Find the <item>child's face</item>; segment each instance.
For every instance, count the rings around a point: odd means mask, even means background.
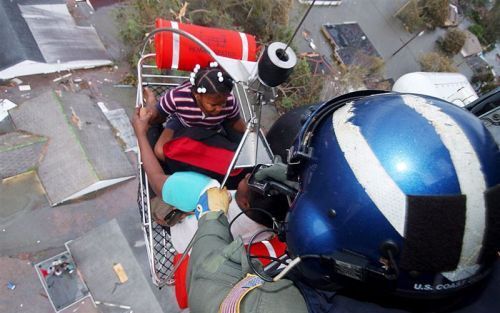
[[[227,99],[227,95],[223,94],[195,94],[195,97],[199,106],[206,115],[211,116],[219,116],[226,103]]]

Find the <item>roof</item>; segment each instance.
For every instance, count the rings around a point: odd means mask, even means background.
[[[474,55],[466,58],[466,62],[469,66],[473,72],[475,74],[482,73],[490,70],[490,66],[488,62],[478,55]]]
[[[471,56],[472,55],[476,55],[482,52],[482,48],[480,43],[478,39],[474,34],[467,30],[463,30],[464,34],[465,32],[466,38],[464,44],[461,50],[461,54],[465,57]]]
[[[445,20],[444,25],[445,26],[455,26],[459,24],[459,18],[458,7],[455,5],[450,3],[448,7],[448,15]]]
[[[0,179],[11,177],[31,170],[37,166],[42,155],[43,150],[47,141],[46,137],[39,136],[25,132],[17,131],[0,135]]]
[[[347,65],[359,65],[363,64],[363,57],[369,56],[374,57],[381,57],[358,23],[344,23],[342,24],[325,24],[322,29],[324,34],[330,41],[335,51],[334,54],[340,63]]]
[[[0,48],[0,79],[9,79],[14,77],[72,69],[107,65],[112,63],[94,28],[90,27],[77,26],[67,7],[65,0],[13,0],[11,1],[0,1],[0,36],[7,44],[3,42]]]
[[[16,1],[0,1],[0,38],[2,38],[2,44],[0,50],[0,70],[4,69],[23,60],[29,60],[41,62],[45,61],[32,34],[26,22],[22,16]]]
[[[87,0],[87,3],[95,10],[99,9],[99,8],[111,5],[119,2],[123,2],[125,0]]]
[[[113,131],[105,117],[88,94],[63,92],[60,96],[49,91],[28,100],[18,107],[9,111],[12,119],[18,130],[41,135],[49,139],[48,145],[37,171],[51,205],[56,205],[83,195],[131,178],[135,177],[136,172],[116,140]]]

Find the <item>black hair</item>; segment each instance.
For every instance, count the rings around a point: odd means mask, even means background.
[[[288,200],[285,195],[274,195],[270,196],[261,194],[250,189],[249,192],[249,200],[250,208],[258,208],[263,210],[269,213],[278,221],[283,221],[289,208]],[[268,215],[260,211],[256,210],[248,210],[244,213],[254,221],[265,226],[269,228],[273,228],[273,222]]]
[[[226,73],[223,69],[216,67],[214,68],[208,67],[199,69],[194,78],[193,91],[198,93],[209,94],[229,94],[233,87],[233,80],[230,75]],[[203,88],[205,92],[199,92],[198,89]],[[222,82],[220,81],[222,77]]]

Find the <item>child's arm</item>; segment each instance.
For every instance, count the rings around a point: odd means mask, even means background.
[[[229,101],[230,105],[232,106],[232,110],[228,116],[227,115],[227,119],[232,129],[239,133],[244,133],[246,130],[247,126],[245,122],[241,117],[240,115],[238,102],[234,96],[232,96]]]
[[[246,129],[247,126],[243,119],[240,116],[238,119],[234,120],[231,124],[231,126],[236,132],[243,133],[247,130]]]
[[[162,161],[164,162],[165,160],[165,155],[163,149],[164,145],[172,139],[175,131],[169,128],[164,128],[154,147],[154,152],[157,158]]]

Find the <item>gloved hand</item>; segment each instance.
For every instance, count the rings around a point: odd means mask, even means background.
[[[223,211],[225,215],[228,210],[231,197],[229,193],[225,187],[221,189],[216,187],[213,187],[204,192],[200,197],[195,210],[195,215],[198,220],[202,215],[209,211]]]
[[[287,186],[292,188],[297,189],[298,183],[291,181],[287,179],[287,170],[288,164],[283,163],[280,156],[275,156],[274,162],[271,166],[259,169],[254,175],[254,179],[258,181],[262,181],[268,178],[277,182],[280,182]]]
[[[274,180],[279,182],[283,182],[287,181],[287,177],[286,173],[287,169],[287,165],[279,161],[279,162],[273,164],[269,167],[262,168],[255,173],[254,177],[257,181],[261,181],[267,178],[270,178]]]

